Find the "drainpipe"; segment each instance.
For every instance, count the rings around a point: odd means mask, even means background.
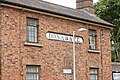
[[[2,64],[2,58],[1,60],[2,56],[2,50],[1,52],[2,44],[1,45],[2,42],[1,38],[2,34],[2,27],[1,23],[2,25],[3,15],[3,8],[0,3],[0,80],[2,80],[2,66],[1,68]]]
[[[102,47],[103,39],[102,41],[103,35],[103,29],[101,29],[100,34],[100,39],[101,47],[100,45],[101,49],[101,66],[102,66],[101,70],[102,76],[102,80],[104,80],[104,76],[103,71],[104,73],[103,69],[104,65],[103,67],[103,58]]]

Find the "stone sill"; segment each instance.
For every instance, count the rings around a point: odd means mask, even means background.
[[[101,53],[101,51],[97,50],[88,50],[88,52],[93,53]]]
[[[33,43],[25,42],[24,45],[26,46],[30,46],[39,47],[43,47],[43,44],[37,43]]]

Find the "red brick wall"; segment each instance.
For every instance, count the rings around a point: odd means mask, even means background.
[[[0,80],[1,80],[1,33],[2,21],[2,13],[3,11],[1,6],[0,8]]]
[[[26,65],[39,65],[41,66],[40,75],[41,80],[69,80],[73,78],[73,76],[71,75],[65,75],[62,73],[62,69],[65,68],[64,63],[64,58],[66,57],[70,64],[71,66],[72,64],[72,43],[59,41],[48,40],[46,37],[46,32],[49,31],[67,34],[71,34],[72,36],[72,31],[77,29],[81,27],[83,27],[87,29],[87,31],[81,33],[77,32],[76,35],[81,36],[85,39],[83,44],[76,44],[76,56],[77,54],[76,61],[76,66],[77,80],[89,80],[89,69],[90,67],[99,68],[99,80],[111,80],[111,67],[110,40],[110,35],[109,37],[110,32],[109,29],[83,23],[67,20],[42,14],[38,13],[35,13],[27,11],[15,9],[13,8],[5,7],[4,10],[4,20],[2,28],[1,44],[2,44],[1,54],[2,60],[2,80],[25,80],[26,78]],[[39,19],[39,39],[38,37],[39,43],[43,43],[43,47],[25,46],[24,44],[26,41],[26,17],[30,17]],[[102,51],[102,53],[91,53],[93,52],[88,53],[88,29],[93,29],[97,30],[97,47],[99,51]],[[101,35],[101,30],[103,30],[103,36],[99,36]]]
[[[20,65],[20,44],[19,46],[20,42],[19,35],[20,34],[19,25],[19,12],[9,8],[10,9],[4,8],[3,13],[3,20],[2,25],[3,23],[1,34],[1,43],[2,47],[1,51],[2,63],[1,69],[2,67],[2,80],[16,80],[21,79],[20,76],[20,68],[21,70]]]

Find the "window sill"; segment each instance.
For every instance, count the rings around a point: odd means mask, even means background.
[[[88,50],[88,52],[93,53],[101,53],[101,51],[97,50]]]
[[[32,46],[39,47],[43,47],[43,44],[36,43],[32,43],[26,42],[23,44],[26,46]]]

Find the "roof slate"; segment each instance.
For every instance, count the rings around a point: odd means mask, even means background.
[[[1,3],[4,3],[13,5],[23,7],[32,9],[46,12],[59,15],[75,19],[79,20],[83,20],[84,21],[98,24],[103,25],[110,27],[114,27],[113,28],[115,27],[111,24],[103,20],[88,12],[84,11],[78,11],[78,10],[66,7],[54,4],[40,0],[0,0]]]

